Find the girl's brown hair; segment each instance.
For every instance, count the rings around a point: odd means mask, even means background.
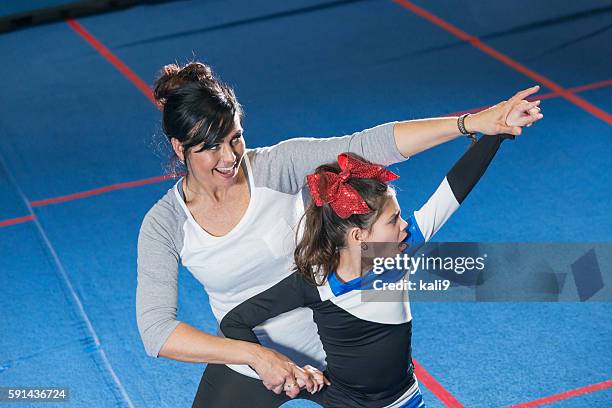
[[[350,229],[356,227],[368,231],[376,221],[385,205],[394,192],[393,188],[385,183],[371,178],[348,178],[347,183],[356,190],[372,211],[366,214],[353,214],[345,220],[338,216],[328,203],[318,208],[314,202],[310,202],[298,225],[298,231],[304,230],[301,239],[296,235],[297,244],[294,253],[295,264],[293,270],[302,274],[309,280],[318,285],[323,285],[329,274],[337,268],[339,260],[339,249],[346,245],[346,234]],[[338,174],[342,171],[337,162],[320,166],[315,170],[315,174],[330,172]],[[355,154],[347,153],[351,156],[366,163],[372,163]],[[325,177],[321,177],[321,182],[325,183]]]

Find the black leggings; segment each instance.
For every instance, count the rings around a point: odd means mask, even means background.
[[[242,408],[246,407],[261,408],[276,408],[291,399],[283,393],[279,395],[265,388],[261,381],[236,372],[223,364],[208,364],[201,379],[193,404],[191,408]],[[304,389],[295,399],[307,399],[322,405],[324,390],[313,395]]]

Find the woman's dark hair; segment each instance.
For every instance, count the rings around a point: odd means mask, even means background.
[[[339,217],[328,203],[320,207],[310,202],[298,225],[298,231],[304,230],[300,239],[296,235],[297,243],[294,253],[295,264],[292,270],[303,274],[309,280],[318,285],[324,284],[330,272],[337,268],[339,260],[339,249],[346,245],[345,238],[348,230],[355,227],[369,231],[380,215],[385,205],[394,193],[393,187],[374,179],[366,178],[348,178],[347,183],[354,188],[372,210],[369,214],[354,214],[346,219]],[[320,166],[315,170],[315,174],[326,172],[341,173],[338,163],[333,163]],[[347,154],[366,163],[370,162],[352,153]],[[326,183],[325,177],[320,177],[321,183]],[[320,188],[326,188],[323,184]]]
[[[162,117],[162,128],[168,139],[175,138],[182,144],[186,161],[192,148],[196,146],[201,146],[198,152],[209,148],[229,133],[234,125],[234,117],[237,113],[242,123],[243,111],[235,96],[233,89],[216,78],[209,66],[200,62],[192,62],[182,67],[176,64],[167,65],[163,67],[154,85],[154,96],[163,112]],[[175,168],[178,163],[178,158],[174,153],[171,159],[171,168]]]

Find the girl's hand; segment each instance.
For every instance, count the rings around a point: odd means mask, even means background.
[[[265,387],[278,395],[284,390],[288,397],[293,398],[299,394],[300,390],[299,382],[309,390],[314,389],[315,385],[310,375],[304,370],[298,367],[289,359],[285,356],[275,351],[258,345],[255,361],[251,364],[261,379]]]
[[[539,90],[539,86],[535,86],[516,93],[513,97],[506,101],[503,101],[487,109],[468,116],[465,120],[465,126],[468,131],[491,135],[506,133],[519,136],[522,132],[522,127],[528,127],[537,121],[543,118],[539,107],[540,101],[528,102],[525,98]]]
[[[329,381],[320,370],[310,365],[303,366],[303,369],[310,377],[313,383],[313,387],[310,388],[306,387],[308,391],[312,394],[319,392],[324,386],[332,384]],[[304,388],[305,384],[299,379],[297,381],[300,388]]]

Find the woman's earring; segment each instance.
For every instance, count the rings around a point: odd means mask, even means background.
[[[368,246],[367,243],[363,242],[361,244],[361,249],[365,251],[366,250],[368,250]]]

